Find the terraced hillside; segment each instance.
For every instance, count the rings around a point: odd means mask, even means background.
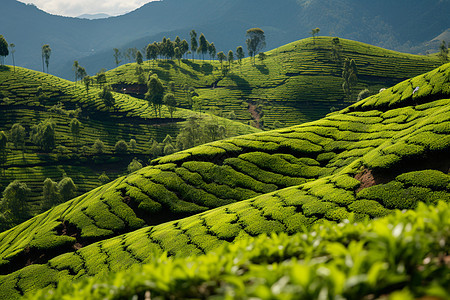
[[[332,53],[332,37],[316,37],[315,42],[310,38],[298,41],[267,52],[267,58],[261,62],[257,57],[255,66],[249,58],[243,59],[240,65],[236,58],[227,76],[222,75],[221,64],[217,61],[208,61],[192,60],[147,62],[142,66],[145,72],[150,71],[157,74],[167,85],[173,81],[175,95],[183,107],[189,107],[184,86],[193,87],[203,101],[205,107],[215,113],[221,113],[227,116],[232,111],[240,122],[263,125],[264,129],[272,129],[282,126],[298,125],[303,122],[312,121],[325,116],[333,108],[342,108],[356,101],[358,93],[367,87],[373,95],[381,89],[390,87],[404,80],[431,70],[442,64],[437,57],[413,55],[396,52],[350,40],[340,39],[342,49],[339,53],[341,60],[335,60]],[[111,83],[119,90],[126,88],[129,93],[141,95],[147,91],[138,82],[138,75],[136,75],[136,64],[127,64],[106,73]],[[353,89],[351,99],[347,99],[342,89],[342,63],[345,58],[354,59],[358,70],[358,83]],[[229,65],[226,61],[222,65]]]
[[[153,261],[166,250],[169,255],[181,256],[205,253],[219,246],[264,233],[277,232],[294,233],[326,220],[336,222],[346,219],[360,220],[388,215],[395,209],[413,209],[421,202],[435,204],[440,200],[450,202],[450,98],[450,63],[425,74],[408,80],[320,120],[278,130],[242,136],[215,142],[173,154],[153,161],[152,165],[60,205],[0,235],[0,259],[2,274],[0,278],[0,298],[14,298],[65,279],[75,279],[124,269],[134,265]]]
[[[73,179],[81,194],[101,185],[98,178],[104,170],[112,180],[126,173],[127,166],[134,157],[141,159],[145,164],[151,156],[150,151],[153,139],[161,143],[169,133],[174,140],[188,117],[200,115],[189,110],[180,109],[174,112],[173,120],[166,107],[162,107],[162,118],[156,118],[154,110],[147,101],[114,92],[116,103],[114,109],[106,107],[98,95],[100,91],[96,86],[91,86],[88,93],[83,84],[77,84],[49,75],[17,67],[14,72],[12,67],[3,67],[0,71],[0,130],[8,134],[14,123],[20,123],[27,131],[26,143],[24,152],[10,140],[6,149],[6,162],[1,165],[0,184],[3,190],[13,179],[25,182],[32,190],[30,201],[32,213],[38,213],[40,208],[43,181],[48,177],[56,181],[61,179],[65,174]],[[28,139],[31,127],[48,118],[55,122],[56,146],[64,146],[51,151],[43,151]],[[257,132],[257,129],[243,124],[216,117],[207,117],[216,123],[224,126],[229,136]],[[129,143],[132,138],[136,141],[136,147],[127,153],[114,153],[115,143],[122,139]],[[71,132],[70,123],[76,113],[81,124],[80,133],[75,137]],[[105,144],[102,153],[94,153],[92,146],[97,138]],[[54,107],[59,103],[63,104],[59,109]]]

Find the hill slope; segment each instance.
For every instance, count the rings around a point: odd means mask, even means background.
[[[450,63],[430,72],[403,82],[385,91],[317,121],[288,128],[227,139],[180,152],[153,161],[153,165],[121,178],[82,196],[60,205],[0,235],[0,255],[4,276],[0,277],[0,296],[13,298],[64,279],[74,279],[123,269],[133,265],[155,260],[163,251],[179,256],[205,253],[221,245],[263,233],[278,232],[294,233],[323,220],[340,221],[350,218],[357,220],[383,216],[395,209],[408,209],[416,207],[419,202],[436,203],[440,200],[450,202],[449,152],[450,148]],[[184,219],[179,217],[202,212]]]
[[[406,51],[436,36],[448,28],[448,15],[444,12],[450,10],[450,2],[437,0],[427,1],[393,1],[383,0],[377,1],[341,0],[337,1],[321,0],[306,1],[286,0],[276,2],[269,0],[225,0],[219,5],[213,0],[175,0],[153,1],[134,11],[122,16],[97,20],[87,20],[50,15],[30,5],[26,5],[15,0],[2,0],[2,10],[5,16],[0,21],[1,34],[5,36],[8,42],[16,45],[16,61],[19,65],[41,71],[41,48],[43,44],[49,44],[53,48],[50,69],[54,74],[71,79],[71,67],[74,60],[78,60],[92,74],[103,68],[111,69],[114,65],[112,47],[121,48],[125,45],[140,49],[156,39],[160,40],[165,35],[179,36],[188,39],[190,30],[194,29],[205,34],[208,39],[215,42],[217,48],[226,51],[245,44],[245,32],[248,28],[259,27],[266,31],[268,45],[266,49],[272,49],[301,38],[308,37],[312,28],[320,27],[322,34],[349,38],[392,49],[401,49]]]
[[[107,108],[98,95],[100,91],[95,85],[87,92],[84,86],[49,75],[17,67],[15,73],[12,68],[5,67],[0,70],[0,129],[8,133],[14,123],[20,123],[27,131],[26,145],[24,153],[10,141],[6,149],[6,161],[0,168],[2,175],[0,179],[2,190],[12,181],[17,179],[26,183],[32,190],[30,201],[32,214],[40,212],[43,181],[48,177],[56,181],[61,179],[65,174],[73,179],[81,194],[101,185],[98,178],[103,171],[112,179],[127,173],[127,166],[134,157],[139,158],[145,165],[151,154],[152,141],[162,142],[169,133],[174,139],[189,117],[198,117],[199,113],[179,108],[171,119],[166,107],[162,107],[162,118],[156,118],[154,110],[146,101],[118,93],[113,93],[116,100],[115,109]],[[56,146],[63,146],[46,152],[42,150],[28,139],[32,126],[48,118],[55,122]],[[228,136],[257,132],[255,128],[236,122],[203,114],[205,119],[217,125],[223,125]],[[129,143],[132,138],[136,141],[136,147],[125,153],[116,153],[114,149],[116,142],[122,139]],[[77,115],[81,125],[80,133],[76,137],[71,133],[70,126],[73,115]],[[102,153],[95,153],[91,147],[97,138],[105,144]],[[55,109],[59,102],[62,106]]]
[[[367,87],[373,95],[383,88],[390,87],[404,80],[429,71],[440,65],[440,61],[435,57],[412,55],[391,51],[354,41],[339,39],[342,48],[340,52],[341,60],[335,60],[332,55],[332,37],[319,37],[314,40],[310,38],[294,42],[266,53],[268,57],[262,62],[257,59],[255,66],[248,57],[239,64],[236,60],[227,76],[223,76],[219,61],[183,60],[179,63],[175,61],[148,61],[143,66],[144,71],[155,73],[168,86],[171,81],[174,85],[174,93],[182,107],[189,107],[184,86],[194,87],[202,100],[205,109],[228,116],[232,111],[238,121],[258,125],[266,129],[274,129],[281,126],[288,126],[319,119],[329,113],[331,108],[338,109],[355,102],[360,91]],[[109,82],[118,90],[125,88],[136,97],[142,97],[146,90],[145,85],[139,84],[136,72],[136,64],[127,64],[106,72]],[[342,88],[342,63],[346,58],[355,59],[358,71],[358,83],[352,90],[351,99],[347,98]]]

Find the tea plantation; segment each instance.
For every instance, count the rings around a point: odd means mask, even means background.
[[[391,51],[370,45],[340,38],[341,50],[337,51],[340,59],[333,57],[332,37],[316,37],[314,44],[312,38],[297,41],[265,53],[267,57],[262,61],[257,58],[255,65],[250,58],[244,58],[240,64],[236,58],[225,77],[219,61],[185,60],[178,61],[162,60],[145,62],[142,66],[144,73],[151,71],[167,84],[171,83],[178,102],[185,108],[189,106],[186,87],[192,87],[202,100],[204,107],[214,113],[228,116],[231,112],[240,122],[256,124],[265,129],[272,129],[294,125],[323,118],[332,109],[343,108],[355,102],[360,91],[367,87],[373,95],[383,88],[390,87],[404,80],[431,70],[442,64],[437,57],[413,55]],[[121,66],[106,73],[108,79],[117,90],[126,89],[128,93],[141,97],[146,92],[145,85],[140,84],[136,72],[136,63]],[[351,98],[347,98],[342,88],[342,67],[345,57],[356,61],[358,82],[352,89]],[[228,62],[224,61],[222,66],[228,66]],[[222,49],[226,54],[229,49]]]
[[[99,96],[100,89],[96,86],[91,86],[88,92],[82,83],[76,84],[50,75],[22,68],[2,67],[0,71],[0,130],[7,134],[16,122],[26,129],[25,150],[13,144],[11,140],[7,145],[5,153],[6,161],[0,165],[0,184],[3,190],[12,180],[19,180],[26,183],[31,189],[29,200],[32,215],[40,212],[43,181],[48,177],[56,181],[66,175],[72,178],[77,186],[79,195],[101,185],[98,178],[105,171],[112,180],[127,173],[127,166],[134,157],[141,159],[145,164],[152,155],[149,151],[153,141],[162,142],[169,134],[174,140],[188,117],[198,117],[199,113],[179,108],[171,119],[166,107],[162,106],[162,118],[156,118],[154,110],[146,101],[115,92],[115,108],[107,108]],[[55,125],[55,149],[45,152],[28,139],[33,125],[51,118]],[[258,132],[256,128],[226,119],[202,114],[208,119],[225,128],[228,136]],[[114,151],[116,142],[123,140],[128,143],[133,139],[137,142],[134,150],[129,146],[128,153],[118,153]],[[79,132],[76,136],[72,135],[70,124],[75,115],[81,124]],[[97,138],[103,142],[105,148],[99,153],[94,153],[92,146]]]
[[[294,295],[299,288],[307,295],[335,295],[358,299],[373,294],[382,295],[404,287],[415,289],[424,281],[426,287],[441,293],[449,283],[448,267],[442,255],[448,256],[448,223],[443,216],[448,213],[448,204],[441,204],[439,210],[422,207],[419,212],[404,215],[394,209],[415,209],[421,202],[431,205],[450,201],[450,63],[428,73],[415,77],[317,121],[277,130],[241,136],[207,144],[153,160],[152,165],[114,181],[56,207],[0,234],[0,298],[16,298],[62,281],[79,279],[123,270],[135,265],[149,263],[154,276],[141,285],[139,276],[129,278],[134,283],[123,285],[124,272],[111,280],[119,286],[105,287],[126,297],[151,291],[157,295],[201,298],[207,293],[232,293],[267,298],[285,291]],[[250,253],[237,255],[236,260],[230,259],[233,255],[218,255],[219,264],[201,264],[214,258],[209,253],[225,245],[233,253]],[[177,257],[191,256],[192,267],[178,267],[184,260],[160,258],[162,253]],[[288,244],[290,239],[281,233],[294,234],[299,232],[311,233],[294,237],[291,243],[309,244],[302,250]],[[86,288],[103,296],[104,290],[89,281]],[[255,273],[266,273],[267,279],[244,280]],[[330,223],[347,221],[361,222],[357,225],[337,225],[329,228]],[[272,233],[282,234],[255,240],[249,238]],[[220,275],[227,270],[233,273],[222,281]],[[392,215],[373,224],[367,220]],[[242,280],[255,288],[245,291]],[[438,221],[428,224],[427,214]],[[319,278],[325,280],[320,286],[313,282]],[[77,285],[81,293],[87,293],[81,285]],[[264,271],[268,263],[273,272]],[[240,257],[250,263],[240,264]],[[232,279],[236,275],[243,275],[242,279]],[[204,254],[198,261],[193,256]],[[375,256],[380,248],[387,248]],[[167,278],[178,279],[167,282]]]

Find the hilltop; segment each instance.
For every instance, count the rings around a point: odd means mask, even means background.
[[[104,172],[112,180],[127,173],[127,167],[133,158],[138,158],[144,166],[149,159],[162,154],[167,142],[177,149],[175,138],[191,117],[208,122],[213,128],[223,126],[225,136],[253,133],[259,130],[241,123],[179,108],[171,117],[165,105],[162,109],[162,118],[156,117],[155,112],[146,100],[137,99],[120,93],[113,93],[116,103],[114,108],[107,107],[99,96],[100,90],[94,83],[87,92],[85,86],[80,83],[75,83],[42,73],[18,67],[1,67],[0,72],[0,130],[8,134],[14,123],[20,123],[26,130],[25,151],[19,146],[13,144],[11,138],[6,148],[6,161],[2,162],[0,183],[2,192],[8,184],[14,180],[25,182],[31,189],[29,200],[31,207],[31,216],[41,212],[43,182],[47,177],[57,182],[65,176],[70,176],[78,187],[77,194],[82,194],[102,184],[98,177]],[[44,150],[29,139],[33,126],[47,119],[52,119],[55,124],[55,133],[56,139],[54,149]],[[128,145],[129,150],[122,154],[115,151],[115,144],[120,140],[124,140]],[[75,136],[71,131],[70,122],[76,118],[81,122],[79,133]],[[100,153],[92,148],[97,138],[103,142],[103,148]],[[152,149],[154,142],[159,142],[157,152]],[[171,141],[166,140],[167,135],[172,137]],[[135,147],[129,142],[135,140]]]
[[[336,1],[320,0],[305,1],[289,0],[276,1],[268,0],[225,0],[219,5],[213,0],[173,0],[153,1],[130,13],[116,17],[96,20],[62,17],[49,14],[29,5],[13,0],[2,0],[3,17],[0,21],[0,28],[7,41],[16,45],[17,63],[21,66],[41,71],[41,48],[43,44],[49,44],[53,50],[50,67],[53,74],[66,78],[71,78],[71,67],[75,59],[87,68],[88,73],[93,74],[102,68],[110,69],[114,67],[113,48],[136,47],[140,49],[155,40],[161,40],[163,36],[178,36],[188,39],[190,29],[205,33],[207,38],[214,41],[217,48],[225,52],[240,45],[245,46],[245,30],[254,27],[261,27],[267,34],[267,49],[273,49],[298,39],[308,37],[312,28],[321,27],[321,34],[357,40],[382,47],[409,52],[416,47],[440,34],[448,28],[448,16],[445,12],[450,10],[450,2],[435,0],[394,1],[382,0],[377,1],[343,0]]]
[[[225,116],[236,115],[236,120],[266,129],[274,129],[298,124],[319,119],[330,113],[330,109],[337,110],[355,102],[360,91],[368,88],[371,94],[376,94],[382,88],[388,88],[404,80],[431,70],[442,64],[437,57],[424,56],[401,53],[350,40],[340,39],[340,60],[333,59],[332,50],[332,37],[316,37],[297,41],[264,53],[268,56],[263,62],[257,59],[255,64],[248,58],[243,59],[240,65],[236,58],[227,75],[223,76],[221,64],[217,61],[183,59],[179,62],[163,60],[145,62],[142,66],[145,73],[151,72],[157,74],[166,86],[173,85],[173,90],[181,107],[190,108],[187,87],[192,87],[199,96],[205,109],[213,113]],[[111,85],[118,91],[127,90],[131,95],[142,98],[146,91],[146,85],[139,82],[139,77],[136,73],[137,63],[123,65],[106,73]],[[358,84],[352,88],[352,96],[348,99],[342,89],[342,65],[345,58],[354,59],[358,70]]]
[[[70,280],[122,270],[134,265],[155,262],[164,251],[173,257],[208,253],[217,247],[265,233],[284,232],[291,234],[304,231],[308,227],[351,219],[358,222],[388,215],[396,209],[414,209],[421,202],[434,205],[439,201],[450,201],[449,153],[450,149],[450,64],[446,64],[430,72],[407,80],[393,87],[316,121],[282,129],[236,137],[210,143],[153,160],[151,165],[60,205],[0,235],[0,258],[3,274],[0,278],[0,297],[5,298],[16,298],[65,279]],[[410,271],[409,266],[396,262],[392,270],[403,270]],[[336,245],[332,254],[345,253]],[[348,246],[356,253],[361,253],[356,246]],[[383,235],[379,225],[375,232]],[[385,234],[378,241],[382,241],[389,235]],[[163,285],[165,276],[159,276]]]

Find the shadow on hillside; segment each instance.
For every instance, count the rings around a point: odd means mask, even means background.
[[[255,66],[259,71],[261,73],[267,75],[270,73],[268,67],[267,69],[266,65],[255,65]]]
[[[183,62],[194,70],[198,72],[201,72],[207,74],[211,74],[213,70],[213,66],[208,62],[203,61],[203,63],[201,64],[193,62],[193,61],[186,60]]]
[[[0,71],[10,71],[10,67],[9,66],[1,65],[0,66]]]
[[[251,90],[251,88],[249,82],[240,76],[233,74],[228,75],[229,79],[235,82],[239,89],[240,90],[245,94],[250,94]]]

